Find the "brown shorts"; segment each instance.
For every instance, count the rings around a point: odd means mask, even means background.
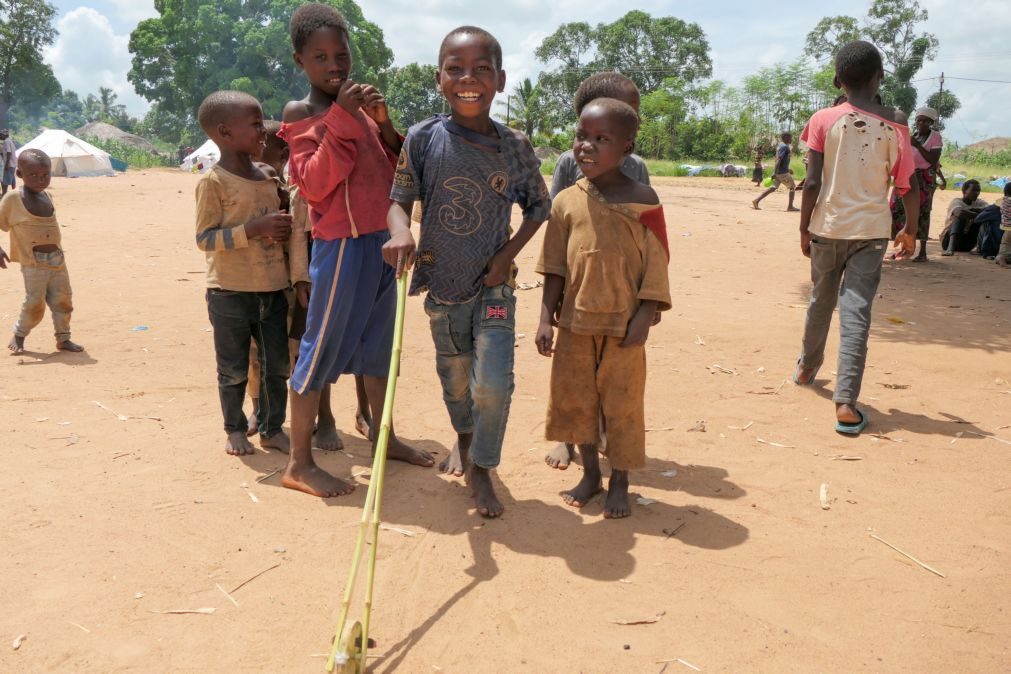
[[[600,444],[601,418],[607,438],[606,454],[613,469],[628,470],[643,468],[645,464],[645,440],[644,401],[646,370],[645,348],[641,346],[627,348],[619,346],[622,339],[617,337],[580,335],[559,327],[553,358],[549,401],[545,433],[548,440],[578,444]]]
[[[789,173],[780,173],[778,174],[774,174],[773,179],[773,187],[777,188],[781,185],[785,185],[788,189],[792,191],[796,189],[796,184],[793,175]]]

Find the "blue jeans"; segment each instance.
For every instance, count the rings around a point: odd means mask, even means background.
[[[494,469],[500,464],[502,446],[514,384],[515,312],[516,303],[513,289],[506,285],[484,288],[479,295],[469,302],[460,304],[441,304],[430,295],[425,299],[425,310],[429,317],[431,330],[436,350],[436,367],[442,385],[444,398],[454,430],[459,434],[474,433],[469,456],[478,467]]]
[[[247,419],[242,409],[247,381],[251,340],[256,342],[261,375],[259,397],[258,431],[262,437],[270,437],[281,431],[286,416],[287,398],[287,380],[290,368],[290,359],[287,343],[287,322],[288,302],[284,291],[264,292],[244,292],[209,288],[206,294],[209,318],[213,328],[219,395],[226,433],[245,432],[248,427]]]

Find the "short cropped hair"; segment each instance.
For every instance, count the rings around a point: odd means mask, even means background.
[[[207,96],[200,105],[197,115],[199,124],[207,135],[212,135],[218,125],[225,122],[241,108],[249,106],[260,107],[259,101],[251,95],[239,91],[223,90],[214,92]]]
[[[962,190],[964,194],[971,186],[975,185],[976,187],[981,189],[981,183],[976,179],[969,179],[964,181],[962,185]]]
[[[792,138],[793,133],[789,131],[781,132],[780,139],[783,142],[787,142],[787,138],[793,139]]]
[[[275,140],[287,146],[287,143],[284,139],[277,135],[282,127],[282,123],[276,120],[270,119],[264,121],[264,127],[268,137],[268,141]]]
[[[1003,189],[1003,193],[1005,197],[1011,197],[1011,182],[1007,182],[1009,183],[1006,183]]]
[[[440,45],[438,56],[438,67],[441,68],[449,41],[454,37],[461,35],[473,35],[482,39],[486,42],[491,54],[491,59],[495,65],[496,69],[501,70],[503,63],[503,58],[502,49],[500,43],[491,33],[484,29],[474,26],[466,25],[455,28],[446,35]]]
[[[51,165],[51,158],[42,150],[34,148],[23,149],[18,158],[17,165]]]
[[[581,82],[575,94],[574,105],[577,115],[581,114],[584,107],[593,100],[600,98],[607,98],[627,101],[634,98],[637,106],[640,95],[638,88],[631,79],[617,72],[600,72],[589,76]]]
[[[301,52],[312,33],[320,29],[329,28],[340,31],[350,38],[348,25],[344,17],[338,10],[331,6],[319,3],[307,3],[299,7],[292,15],[289,26],[291,41],[295,52]]]
[[[851,87],[858,87],[867,83],[877,74],[883,72],[883,64],[881,54],[873,44],[865,41],[854,41],[843,46],[836,55],[835,64],[836,76],[843,85]]]
[[[587,103],[587,107],[597,107],[603,109],[607,116],[615,119],[623,130],[627,132],[630,138],[635,138],[639,127],[639,116],[630,105],[622,101],[612,98],[596,98]]]

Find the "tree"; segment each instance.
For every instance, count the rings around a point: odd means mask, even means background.
[[[394,124],[400,128],[405,129],[443,110],[444,100],[435,88],[436,65],[412,63],[405,66],[393,68],[388,75],[389,85],[386,92],[386,99]]]
[[[954,93],[949,90],[935,92],[929,96],[926,101],[926,105],[934,109],[938,112],[939,116],[938,122],[935,126],[940,130],[944,130],[944,120],[949,119],[960,109],[961,105],[960,101]]]
[[[50,67],[42,62],[41,49],[53,43],[56,35],[52,22],[56,11],[53,5],[43,0],[0,0],[0,127],[8,127],[9,110],[13,104],[24,104],[38,99],[39,87],[32,85],[40,78],[55,81]],[[55,92],[59,93],[58,83]]]
[[[184,122],[191,133],[196,132],[195,111],[204,97],[217,89],[235,89],[247,92],[260,100],[268,117],[278,118],[287,101],[304,97],[308,89],[308,83],[292,61],[288,24],[291,15],[302,0],[156,0],[155,6],[161,16],[142,21],[130,35],[129,49],[133,57],[128,78],[140,95],[158,105],[163,120],[172,118]],[[325,0],[343,13],[349,27],[354,64],[352,78],[384,87],[386,71],[392,63],[392,51],[385,45],[381,28],[365,19],[355,0]],[[178,142],[180,131],[172,137],[161,137],[168,142]]]
[[[539,85],[534,85],[529,78],[525,78],[521,83],[517,85],[504,103],[500,100],[497,104],[506,106],[507,114],[507,122],[514,128],[522,130],[529,138],[533,138],[534,134],[543,127],[544,118]]]
[[[857,19],[847,16],[837,16],[822,18],[811,32],[806,36],[804,54],[821,61],[828,59],[834,59],[838,51],[844,44],[860,39],[861,31]]]

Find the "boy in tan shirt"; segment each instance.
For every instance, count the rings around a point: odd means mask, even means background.
[[[645,343],[656,311],[670,310],[666,229],[658,195],[650,188],[622,174],[622,162],[633,151],[639,116],[627,103],[602,97],[586,105],[580,117],[572,152],[585,178],[555,197],[537,270],[546,276],[536,345],[540,354],[554,357],[545,438],[579,445],[585,474],[577,486],[563,495],[565,502],[577,508],[587,504],[603,487],[597,448],[601,417],[608,440],[606,453],[612,468],[603,516],[617,519],[630,515],[628,471],[645,466],[644,402],[646,370]],[[555,313],[561,299],[556,344],[554,336]]]
[[[219,392],[227,438],[225,451],[234,455],[252,454],[254,449],[246,438],[247,420],[242,408],[247,379],[251,339],[257,343],[261,376],[258,423],[262,447],[288,452],[290,442],[282,429],[287,407],[287,379],[290,367],[287,339],[288,302],[285,292],[291,282],[302,295],[309,278],[291,274],[291,270],[306,270],[304,234],[292,231],[290,214],[282,212],[277,180],[254,164],[267,142],[261,107],[255,98],[241,92],[221,91],[210,94],[201,105],[197,116],[203,129],[221,150],[221,161],[199,181],[196,191],[196,243],[206,254],[208,267],[206,300],[213,329]],[[285,256],[286,252],[293,258],[289,266]]]
[[[11,247],[10,258],[0,247],[0,268],[6,269],[6,261],[20,262],[26,291],[25,299],[9,348],[15,355],[24,353],[24,340],[30,332],[42,320],[47,304],[52,312],[57,350],[81,352],[84,348],[70,340],[70,318],[72,311],[72,293],[62,248],[59,225],[56,219],[54,205],[46,189],[51,182],[51,160],[43,151],[27,148],[17,160],[17,176],[22,179],[22,189],[5,194],[0,204],[0,230],[10,231]]]

